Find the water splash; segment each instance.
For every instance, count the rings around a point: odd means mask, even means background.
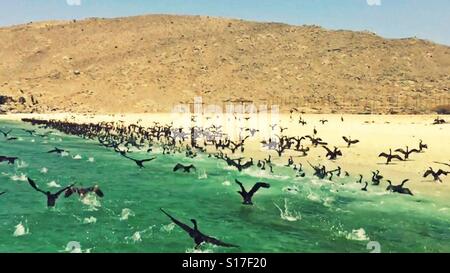
[[[14,238],[15,237],[23,236],[29,234],[29,228],[25,226],[21,221],[19,224],[15,226],[15,230],[13,234]]]
[[[46,174],[48,171],[49,170],[45,167],[44,167],[40,169],[40,173]]]
[[[131,216],[135,216],[135,214],[132,210],[128,208],[126,208],[122,209],[122,210],[120,218],[120,221],[129,220],[127,219]]]
[[[170,223],[166,225],[162,225],[161,229],[159,229],[163,232],[170,232],[174,229],[175,225],[174,223]]]
[[[93,163],[91,162],[95,162],[95,161],[94,157],[89,157],[87,161]]]
[[[82,156],[78,154],[72,157],[74,160],[78,160],[82,159]]]
[[[88,218],[84,218],[83,223],[84,224],[93,224],[97,222],[97,219],[94,217],[92,216]]]
[[[62,186],[55,181],[50,181],[52,182],[47,183],[47,186],[51,188],[59,188]]]
[[[27,176],[25,174],[21,173],[18,175],[19,174],[15,174],[11,176],[10,175],[10,179],[14,181],[27,181]]]
[[[275,203],[274,204],[278,209],[280,211],[280,215],[281,219],[292,222],[296,221],[301,220],[301,216],[299,212],[295,211],[290,211],[288,206],[288,202],[287,199],[284,199],[284,210],[282,209]]]

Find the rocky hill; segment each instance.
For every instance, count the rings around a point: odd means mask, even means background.
[[[331,113],[431,113],[435,107],[450,104],[450,47],[416,39],[387,40],[369,32],[333,31],[314,26],[293,26],[276,23],[263,23],[198,16],[181,16],[152,15],[113,19],[94,18],[80,21],[43,22],[0,28],[0,104],[3,112],[81,112],[104,113],[133,112],[169,112],[175,104],[192,103],[195,96],[201,96],[204,103],[223,105],[231,101],[250,101],[257,105],[279,105],[284,112],[295,106],[304,112]]]

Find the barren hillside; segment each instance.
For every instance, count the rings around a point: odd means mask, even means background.
[[[263,23],[195,16],[179,16],[154,15],[113,19],[90,19],[81,21],[32,23],[0,29],[0,103],[3,111],[36,112],[64,111],[101,113],[170,111],[174,104],[193,102],[194,97],[201,96],[204,102],[222,105],[231,100],[251,100],[257,105],[278,103],[285,112],[294,106],[306,112],[387,113],[430,113],[435,106],[450,104],[450,47],[416,39],[388,40],[370,33],[343,31],[330,31],[316,26],[294,26],[271,23]]]

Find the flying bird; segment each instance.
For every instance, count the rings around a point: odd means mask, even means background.
[[[173,172],[175,172],[181,169],[182,169],[184,173],[185,172],[189,173],[192,168],[195,172],[196,171],[196,167],[192,164],[186,166],[179,163],[178,164],[177,163],[173,169]]]
[[[219,246],[228,247],[239,247],[239,246],[232,244],[226,243],[217,239],[204,234],[198,230],[197,222],[195,219],[191,219],[192,224],[193,222],[194,227],[192,228],[176,219],[169,214],[161,208],[160,209],[161,211],[171,219],[173,223],[174,223],[184,230],[184,231],[188,233],[189,235],[194,241],[196,245],[195,248],[199,248],[201,244],[206,243],[207,243]]]
[[[235,178],[235,182],[239,185],[241,190],[237,192],[242,196],[243,200],[243,204],[246,205],[253,205],[252,200],[253,195],[261,188],[270,188],[270,184],[262,182],[259,182],[255,184],[249,192],[247,192],[242,183],[236,179]]]

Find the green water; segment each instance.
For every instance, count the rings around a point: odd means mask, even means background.
[[[146,168],[140,169],[132,162],[101,146],[95,142],[55,132],[49,138],[33,137],[17,128],[31,128],[28,124],[0,121],[0,128],[15,128],[12,134],[20,139],[16,141],[6,141],[0,135],[0,155],[17,156],[21,159],[14,165],[0,164],[0,191],[7,191],[0,199],[0,252],[65,252],[68,242],[75,241],[81,243],[82,252],[184,252],[193,250],[193,242],[184,231],[170,223],[169,219],[159,211],[160,206],[188,225],[190,219],[195,217],[202,232],[233,244],[239,244],[240,248],[224,248],[207,245],[202,247],[203,252],[367,252],[368,241],[380,242],[382,252],[450,252],[450,202],[435,200],[422,196],[406,196],[384,192],[385,186],[369,188],[369,192],[362,192],[354,177],[337,179],[334,183],[311,178],[309,170],[306,178],[295,178],[293,171],[282,166],[274,167],[276,176],[255,168],[240,173],[226,166],[225,162],[202,155],[194,159],[186,159],[183,154],[175,155],[156,154],[157,159],[146,164]],[[47,209],[44,195],[33,190],[24,180],[26,176],[33,178],[41,188],[55,192],[58,188],[51,188],[46,184],[53,181],[62,186],[75,182],[84,186],[99,185],[105,194],[103,199],[91,197],[82,201],[77,197],[59,198],[56,209]],[[257,181],[271,182],[272,188],[260,190],[254,197],[255,206],[243,206],[234,181],[236,177],[249,188]],[[197,173],[185,174],[171,172],[177,162],[196,164]],[[55,146],[69,150],[71,155],[63,156],[45,153]],[[135,151],[131,156],[144,158],[149,156]],[[288,213],[291,217],[281,214],[277,206]],[[74,155],[80,155],[82,159],[73,159]],[[287,191],[287,186],[298,191]]]

